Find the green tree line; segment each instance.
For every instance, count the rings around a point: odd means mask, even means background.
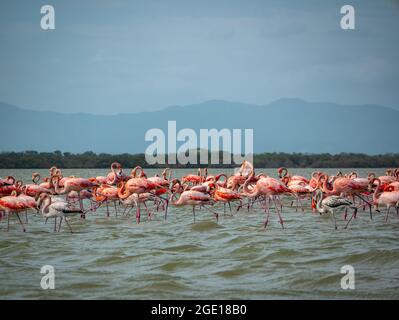
[[[168,166],[174,168],[195,168],[200,166],[196,164],[180,165],[173,165],[169,164],[163,165],[148,165],[143,154],[113,154],[101,153],[97,154],[90,151],[78,154],[58,151],[48,152],[25,151],[23,152],[4,152],[0,153],[0,168],[6,169],[41,168],[48,168],[54,165],[60,168],[108,168],[112,162],[116,161],[122,164],[123,167],[128,168],[138,165],[148,168],[152,167],[156,168]],[[350,153],[330,154],[326,153],[320,154],[290,153],[263,153],[254,155],[253,160],[254,166],[260,168],[274,168],[282,166],[294,168],[303,168],[307,167],[314,168],[375,168],[380,167],[385,168],[399,167],[399,154],[391,154],[371,155]],[[232,165],[210,165],[210,167],[238,167],[232,161]]]

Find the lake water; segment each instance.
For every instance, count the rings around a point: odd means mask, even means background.
[[[117,216],[105,217],[105,208],[101,208],[94,214],[88,214],[86,220],[80,220],[79,216],[71,218],[70,223],[76,233],[70,234],[65,224],[59,233],[52,233],[52,223],[45,225],[42,217],[30,214],[26,233],[22,233],[17,221],[13,219],[9,233],[5,231],[6,221],[0,222],[0,299],[205,299],[321,299],[399,299],[399,217],[392,213],[389,223],[384,223],[384,215],[375,213],[371,222],[367,212],[360,211],[358,218],[344,231],[343,214],[337,214],[339,230],[334,230],[331,217],[314,214],[308,209],[304,214],[286,205],[283,210],[286,229],[282,230],[274,213],[266,232],[262,226],[265,214],[259,209],[251,211],[241,210],[232,217],[221,214],[218,224],[210,212],[203,210],[197,211],[197,223],[193,224],[191,208],[169,208],[168,220],[164,223],[162,214],[158,214],[153,221],[146,221],[144,213],[141,224],[136,224],[134,215],[127,217]],[[42,290],[40,284],[41,277],[40,270],[43,265],[52,265],[55,270],[55,290]],[[343,265],[353,265],[355,272],[355,290],[342,290],[340,283],[343,276],[340,272]],[[76,170],[62,170],[65,176],[72,174],[87,177],[106,174],[108,170]],[[33,170],[0,170],[0,177],[12,174],[28,183]],[[313,169],[293,169],[292,172],[309,176]],[[262,171],[276,177],[276,169],[257,169],[257,173]],[[174,176],[180,176],[196,170],[174,170]],[[384,169],[358,170],[364,176],[369,170],[383,175]],[[217,205],[214,209],[223,213],[223,205]],[[149,176],[160,170],[147,170]],[[337,169],[323,170],[335,174]],[[44,176],[49,170],[39,170]],[[210,175],[221,170],[210,170]]]

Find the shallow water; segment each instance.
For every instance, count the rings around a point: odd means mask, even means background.
[[[13,220],[9,232],[5,231],[6,221],[0,222],[0,299],[99,299],[296,299],[300,298],[313,299],[325,298],[332,299],[399,299],[399,247],[398,243],[399,219],[393,212],[388,223],[384,223],[384,215],[375,213],[372,222],[366,212],[360,211],[359,217],[344,231],[343,214],[338,214],[339,229],[335,231],[330,217],[313,214],[308,209],[304,214],[286,205],[283,210],[286,229],[282,230],[275,215],[271,214],[271,221],[265,232],[262,227],[265,215],[260,208],[250,212],[242,209],[232,217],[221,215],[218,225],[212,214],[205,210],[197,211],[197,222],[193,225],[191,208],[169,208],[168,219],[164,223],[162,214],[157,214],[153,220],[136,224],[134,215],[128,217],[116,216],[111,210],[111,217],[105,217],[105,208],[101,208],[94,214],[88,214],[87,220],[80,220],[79,216],[71,218],[70,223],[75,233],[71,235],[64,224],[60,233],[53,233],[51,221],[46,226],[42,218],[30,213],[26,234],[22,233],[17,221]],[[43,265],[52,265],[55,269],[55,290],[42,290],[40,284],[41,277],[40,270]],[[341,267],[349,264],[355,268],[355,290],[341,290]],[[32,170],[0,170],[0,177],[12,174],[28,183]],[[64,175],[76,174],[87,177],[106,174],[107,170],[76,170],[63,170]],[[291,172],[309,176],[312,169],[295,169]],[[174,175],[180,176],[196,170],[175,170]],[[367,170],[356,170],[363,174],[370,170],[382,175],[383,169]],[[276,169],[257,170],[276,176]],[[223,213],[223,205],[214,208]],[[147,170],[150,176],[158,170]],[[48,170],[38,170],[45,176]],[[336,169],[324,170],[334,174]],[[220,172],[211,169],[209,174]]]

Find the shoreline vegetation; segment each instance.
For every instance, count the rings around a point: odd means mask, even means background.
[[[190,164],[184,165],[162,164],[148,165],[143,154],[130,154],[126,153],[120,154],[95,153],[90,151],[78,154],[58,151],[50,152],[25,151],[23,152],[0,152],[0,169],[47,169],[54,165],[60,168],[109,168],[110,164],[115,161],[119,162],[124,168],[128,168],[138,165],[147,168],[162,168],[166,167],[175,168],[196,168],[200,167],[221,168],[233,168],[239,166],[232,161],[230,165],[221,164],[217,165],[208,165]],[[399,167],[399,153],[390,153],[378,155],[370,155],[355,153],[346,153],[334,154],[324,153],[318,154],[296,153],[283,153],[261,153],[253,155],[253,161],[254,167],[261,168],[276,168],[282,166],[292,168],[386,168]],[[223,157],[221,152],[219,158],[221,162]],[[211,153],[207,152],[210,160]]]

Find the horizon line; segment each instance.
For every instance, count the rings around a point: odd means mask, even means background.
[[[221,102],[235,104],[239,104],[246,105],[252,107],[266,107],[281,101],[291,101],[304,102],[310,104],[332,104],[338,106],[363,107],[372,106],[389,109],[399,111],[399,109],[391,106],[376,104],[369,103],[365,104],[347,104],[325,101],[311,101],[301,98],[296,97],[292,98],[288,97],[282,97],[272,101],[268,103],[262,104],[257,104],[238,101],[227,100],[221,99],[213,99],[205,100],[201,102],[184,105],[171,105],[159,108],[159,109],[147,111],[124,112],[108,114],[100,113],[76,112],[70,112],[72,113],[58,111],[44,110],[39,110],[31,109],[0,100],[0,104],[2,104],[18,109],[25,111],[37,112],[42,113],[52,113],[64,115],[80,115],[105,116],[115,116],[136,114],[151,113],[161,112],[170,108],[184,108],[196,106],[205,104],[213,102]]]

